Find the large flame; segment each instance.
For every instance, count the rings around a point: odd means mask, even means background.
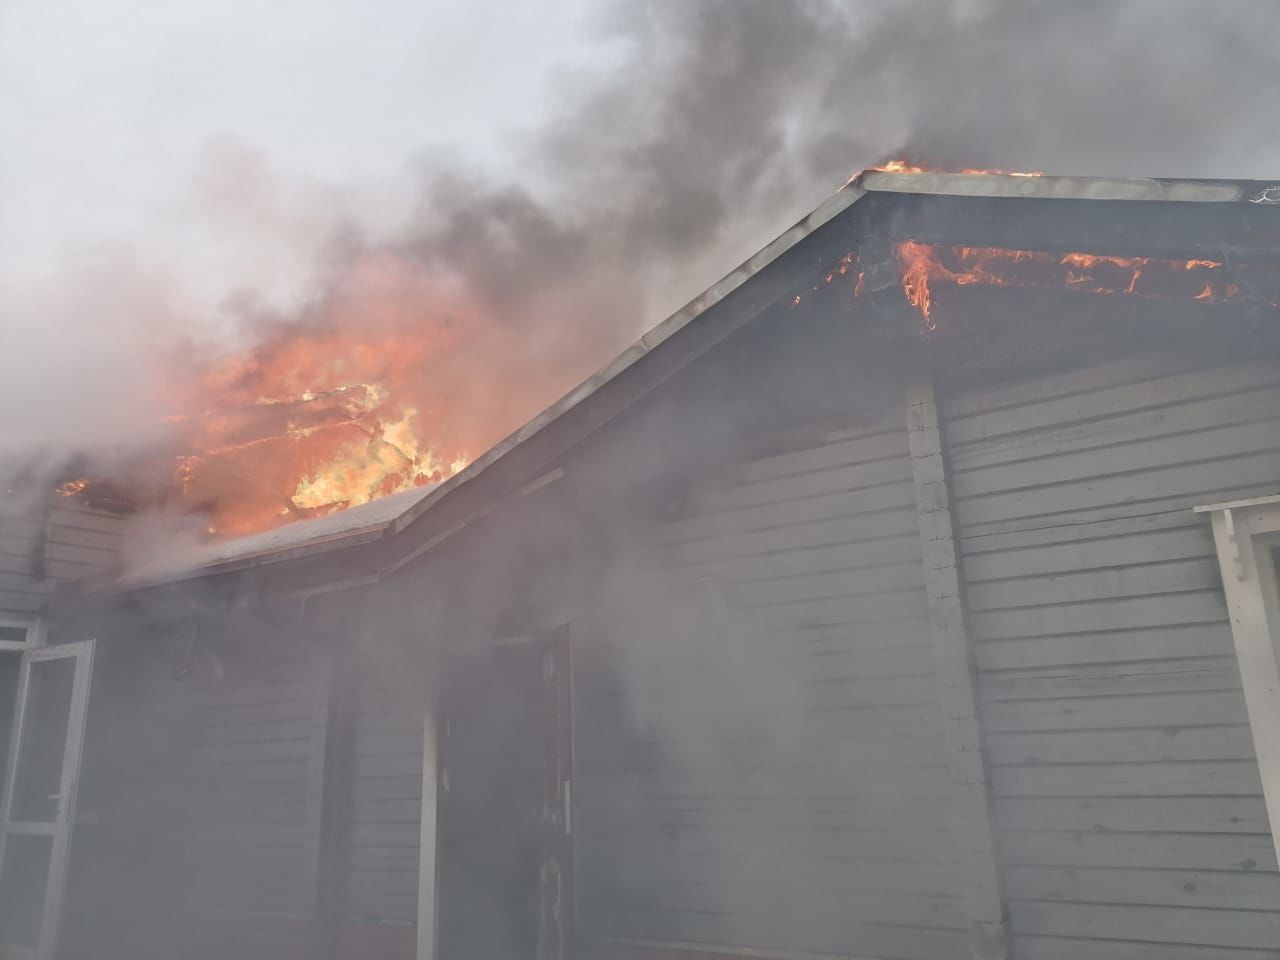
[[[202,382],[215,406],[210,411],[172,418],[182,451],[173,458],[171,495],[208,516],[210,532],[237,534],[262,529],[286,520],[326,513],[444,478],[467,464],[465,450],[430,444],[427,416],[408,386],[416,360],[421,360],[422,343],[411,339],[372,338],[360,343],[356,333],[293,336],[273,354],[265,371],[257,350],[224,361]],[[269,388],[251,397],[243,393],[249,380]],[[240,371],[236,379],[220,382],[228,369]]]
[[[177,446],[170,495],[207,515],[211,532],[234,534],[259,530],[289,519],[326,513],[446,478],[466,465],[472,444],[489,441],[466,414],[456,372],[465,324],[468,339],[482,334],[486,321],[436,278],[429,284],[394,257],[372,258],[353,272],[344,291],[315,316],[277,328],[253,347],[189,370],[184,383],[174,385],[170,422]]]
[[[432,351],[443,346],[429,337],[394,331],[374,332],[343,329],[283,331],[272,341],[253,350],[220,359],[192,381],[195,395],[208,408],[169,417],[181,451],[173,460],[173,494],[209,516],[210,532],[245,534],[286,520],[329,512],[450,476],[468,462],[465,449],[431,443],[431,411],[423,406],[430,391],[414,381],[427,371]]]
[[[448,478],[466,466],[470,457],[499,438],[529,406],[546,400],[549,388],[576,369],[513,376],[522,361],[510,347],[511,327],[498,323],[464,283],[424,271],[420,263],[382,254],[353,266],[321,304],[281,324],[260,319],[251,346],[228,352],[190,345],[155,374],[162,438],[150,451],[92,477],[65,482],[58,491],[67,496],[110,498],[122,490],[133,507],[162,506],[201,517],[210,535],[239,535],[361,504],[379,497]]]

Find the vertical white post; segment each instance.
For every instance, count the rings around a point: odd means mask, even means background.
[[[425,708],[423,753],[417,929],[417,960],[434,960],[436,950],[437,902],[436,892],[437,870],[437,811],[438,767],[439,762],[437,728],[434,703],[429,700]]]
[[[934,648],[934,661],[952,791],[952,821],[975,960],[1005,960],[1009,955],[1004,905],[989,805],[985,759],[978,715],[975,669],[965,614],[949,499],[949,488],[937,404],[932,384],[926,380],[907,389],[907,425]]]

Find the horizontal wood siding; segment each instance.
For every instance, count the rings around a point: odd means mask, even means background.
[[[1109,362],[1028,382],[954,390],[943,402],[956,519],[977,661],[995,818],[1016,956],[1023,960],[1259,960],[1280,957],[1280,885],[1208,522],[1190,512],[1195,504],[1280,491],[1280,361],[1267,357],[1234,364],[1171,365],[1157,355]]]
[[[315,666],[299,651],[272,657],[257,651],[224,654],[220,668],[196,659],[193,673],[173,696],[176,711],[175,734],[180,751],[179,776],[183,788],[185,824],[175,842],[182,844],[196,926],[202,931],[201,956],[289,957],[306,955],[313,925],[315,894],[312,856],[319,830],[309,792],[317,745]]]
[[[700,495],[690,516],[668,529],[668,558],[679,582],[712,591],[727,609],[710,672],[731,678],[716,692],[673,674],[665,688],[675,709],[618,749],[625,758],[611,812],[593,812],[592,729],[578,728],[580,927],[587,933],[635,940],[903,958],[952,958],[968,946],[947,815],[948,786],[904,411],[897,409],[875,426],[831,437],[825,444],[747,463],[736,483]],[[739,721],[723,690],[780,702],[738,707],[759,726]],[[613,881],[611,904],[591,895]],[[713,645],[701,634],[689,636],[690,647]]]
[[[344,933],[344,953],[379,958],[412,958],[415,949],[418,888],[425,695],[421,689],[393,666],[393,659],[375,653],[359,663],[353,691],[351,748],[345,888],[348,926]]]
[[[38,518],[16,514],[0,508],[0,612],[31,613],[40,611],[53,591],[56,582],[45,577],[42,567],[43,555],[43,528]]]
[[[0,611],[31,613],[42,611],[58,584],[106,573],[117,567],[124,520],[114,515],[88,509],[61,498],[47,507],[20,513],[0,508]]]
[[[58,498],[50,505],[45,519],[44,564],[47,576],[56,580],[71,581],[115,571],[118,567],[120,546],[125,527],[125,518],[89,509],[72,501]]]

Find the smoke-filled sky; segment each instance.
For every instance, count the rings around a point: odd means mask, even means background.
[[[1280,177],[1280,137],[1273,122],[1280,85],[1280,3],[1255,2],[980,0],[665,0],[646,3],[564,0],[481,9],[465,1],[195,0],[4,0],[0,19],[0,451],[108,444],[143,435],[166,410],[154,370],[175,342],[201,352],[251,342],[283,324],[359,322],[360,311],[326,309],[359,265],[382,253],[443,284],[486,316],[483,348],[448,356],[459,388],[507,430],[633,336],[730,269],[864,166],[904,152],[926,163],[1082,174]],[[498,353],[502,378],[539,371],[527,393],[493,406],[485,359]]]

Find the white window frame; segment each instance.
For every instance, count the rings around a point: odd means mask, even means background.
[[[1196,512],[1210,514],[1251,730],[1274,843],[1280,857],[1280,591],[1273,551],[1280,548],[1280,495],[1197,507]]]

